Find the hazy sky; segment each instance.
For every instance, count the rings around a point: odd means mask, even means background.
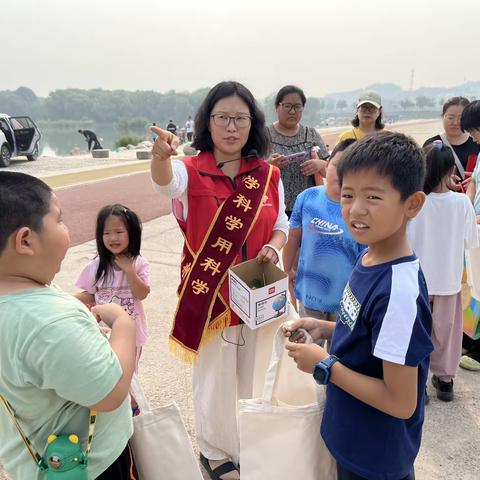
[[[406,89],[410,87],[410,71],[415,68],[414,86],[454,86],[466,80],[480,80],[479,42],[480,24],[480,0],[181,0],[79,0],[2,0],[0,6],[0,29],[2,40],[0,90],[28,86],[42,97],[52,90],[66,87],[165,91],[169,90],[190,91],[228,79],[241,80],[260,98],[288,83],[299,84],[309,96],[321,96],[330,92],[361,88],[374,82],[393,82]]]

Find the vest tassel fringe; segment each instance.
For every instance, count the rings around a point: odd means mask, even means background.
[[[229,309],[217,317],[210,323],[206,327],[203,334],[200,346],[213,340],[218,334],[220,332],[229,327],[231,323],[231,314]],[[173,336],[169,336],[169,351],[184,363],[192,365],[197,364],[198,353],[187,348],[176,340]]]

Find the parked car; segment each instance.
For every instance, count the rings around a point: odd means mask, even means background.
[[[27,116],[20,116],[12,117],[6,114],[0,113],[0,167],[5,167],[9,165],[12,157],[22,156],[26,156],[29,161],[36,161],[39,155],[39,144],[41,137],[41,133],[31,118]]]

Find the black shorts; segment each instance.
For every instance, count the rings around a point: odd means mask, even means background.
[[[122,453],[112,465],[97,478],[97,480],[137,480],[139,479],[134,462],[132,453],[128,442],[126,447]]]

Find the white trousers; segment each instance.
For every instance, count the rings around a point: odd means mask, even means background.
[[[252,330],[243,325],[228,328],[200,347],[198,358],[198,362],[193,369],[193,403],[195,419],[196,436],[200,451],[206,458],[213,460],[231,459],[235,464],[239,464],[238,400],[257,397],[260,393],[259,389],[263,384],[265,372],[269,362],[274,334],[281,322],[274,322],[257,330]]]

